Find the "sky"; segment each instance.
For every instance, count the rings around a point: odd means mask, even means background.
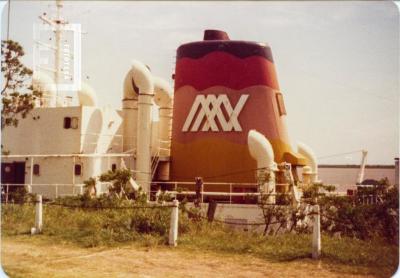
[[[360,164],[362,148],[368,150],[367,164],[392,164],[399,151],[399,11],[393,2],[358,1],[266,2],[198,2],[64,1],[63,16],[71,23],[80,23],[83,31],[82,40],[82,80],[88,82],[97,92],[101,105],[108,105],[115,108],[121,108],[122,88],[123,80],[130,67],[130,60],[137,59],[149,65],[153,73],[166,79],[173,85],[172,75],[174,71],[176,48],[183,43],[202,40],[204,29],[218,29],[226,31],[232,40],[247,40],[267,43],[271,47],[281,90],[285,99],[288,130],[292,144],[303,142],[313,148],[321,164]],[[10,23],[10,38],[17,41],[24,47],[26,53],[23,62],[32,68],[33,58],[33,25],[39,22],[38,16],[44,12],[50,13],[55,10],[55,1],[15,1],[11,2]],[[2,39],[6,35],[7,9],[3,9],[2,21]],[[354,151],[358,152],[330,157],[325,157]]]

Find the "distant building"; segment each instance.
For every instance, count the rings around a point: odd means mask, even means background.
[[[323,181],[326,184],[330,184],[337,185],[337,191],[345,191],[349,188],[356,188],[356,182],[358,174],[360,170],[360,165],[341,165],[337,164],[335,165],[319,165],[318,169],[319,179]],[[364,176],[364,180],[369,179],[379,180],[386,177],[389,180],[390,184],[396,184],[396,179],[398,182],[398,171],[396,172],[395,165],[366,165],[365,170]],[[398,159],[397,164],[398,166]]]

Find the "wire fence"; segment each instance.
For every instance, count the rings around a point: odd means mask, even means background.
[[[88,209],[88,210],[92,209],[96,210],[101,209],[99,210],[106,209],[127,210],[132,209],[150,209],[167,208],[171,208],[175,206],[171,205],[162,205],[142,206],[87,206],[71,205],[55,203],[47,203],[46,205],[54,206],[58,206],[62,207],[80,209]]]
[[[196,218],[226,225],[243,226],[265,226],[264,235],[270,225],[280,224],[280,225],[276,232],[284,225],[287,224],[297,225],[299,221],[305,221],[307,216],[312,225],[312,258],[319,258],[321,250],[321,229],[320,225],[321,217],[325,217],[326,219],[344,224],[352,224],[340,219],[336,219],[320,211],[319,205],[309,205],[310,211],[304,214],[300,214],[301,218],[291,218],[289,213],[286,217],[271,221],[271,217],[277,217],[275,216],[271,216],[260,222],[249,222],[243,223],[226,220],[214,219],[215,209],[212,215],[212,217],[194,213],[182,206],[180,211],[188,213],[189,218]],[[35,226],[31,228],[31,233],[32,235],[43,232],[43,205],[48,206],[56,206],[69,209],[100,210],[106,209],[117,210],[151,209],[164,209],[171,208],[170,226],[169,231],[168,242],[170,246],[176,246],[178,237],[179,201],[175,200],[170,204],[161,204],[121,206],[99,205],[92,206],[84,205],[77,205],[65,204],[54,201],[44,203],[41,195],[37,195],[35,201],[30,200],[19,205],[35,205]],[[310,227],[309,222],[306,227]]]
[[[48,206],[54,206],[67,208],[71,209],[94,210],[123,210],[146,209],[155,209],[174,208],[176,205],[166,204],[140,205],[124,206],[105,206],[96,204],[92,206],[88,205],[75,205],[59,203],[54,201],[48,202],[43,202],[43,205]],[[229,225],[246,226],[260,226],[280,224],[290,222],[290,220],[285,219],[272,221],[252,222],[248,222],[242,223],[233,221],[217,219],[212,219],[211,223],[212,222]],[[301,216],[305,218],[309,216],[318,215],[331,221],[345,225],[354,225],[353,223],[337,218],[332,217],[321,211],[320,213],[310,212]],[[208,217],[193,213],[186,209],[182,209],[182,211],[187,213],[189,217],[195,218],[198,217],[204,220],[211,221]],[[7,204],[3,203],[3,205],[34,205],[38,203],[38,201],[26,201],[22,202],[11,202]],[[267,206],[279,206],[272,204],[264,204]],[[260,209],[266,208],[261,206]]]
[[[82,205],[75,205],[65,204],[54,202],[43,202],[43,205],[48,206],[54,206],[67,208],[71,209],[94,210],[114,210],[112,209],[119,210],[148,209],[157,209],[172,208],[176,205],[165,204],[157,205],[144,205],[122,206],[106,206],[96,205],[92,206]],[[270,222],[265,221],[261,222],[249,222],[243,223],[232,221],[217,219],[213,219],[212,222],[229,225],[246,226],[260,226],[280,224],[290,221],[287,220],[277,220]],[[326,219],[344,224],[351,225],[351,223],[339,219],[335,219],[325,214],[320,213],[321,216],[326,218]],[[187,210],[182,210],[187,213],[189,217],[198,217],[204,220],[211,220],[207,217],[203,216],[199,214],[195,214]],[[38,201],[26,201],[22,203],[8,203],[8,205],[34,205],[38,203]],[[318,214],[314,212],[311,212],[304,215],[304,217],[316,215]]]
[[[176,207],[173,205],[153,205],[147,206],[143,205],[139,206],[138,205],[128,206],[109,206],[95,205],[91,206],[85,205],[75,205],[65,204],[54,202],[43,202],[43,205],[50,206],[55,206],[69,208],[90,210],[91,209],[97,210],[108,209],[124,210],[133,209],[150,209],[165,208],[169,208]],[[23,201],[25,202],[20,202],[4,204],[2,205],[34,205],[38,203],[38,201]]]

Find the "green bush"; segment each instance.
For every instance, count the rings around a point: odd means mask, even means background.
[[[23,204],[23,203],[34,202],[35,198],[36,195],[34,194],[28,193],[27,189],[25,187],[21,186],[15,186],[13,189],[11,185],[10,188],[8,195],[8,200],[6,200],[10,203]],[[2,197],[2,202],[6,202],[5,201],[6,198],[4,194]]]
[[[343,196],[320,196],[317,201],[321,208],[322,218],[321,224],[323,230],[331,234],[339,233],[343,235],[355,237],[365,240],[377,237],[381,237],[392,243],[398,244],[399,224],[399,211],[398,202],[399,193],[397,188],[393,187],[389,189],[382,189],[382,187],[374,190],[380,192],[381,201],[374,204],[363,204],[357,201],[357,196],[353,197]]]

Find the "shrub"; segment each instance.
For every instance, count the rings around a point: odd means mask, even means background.
[[[344,235],[356,237],[365,240],[377,237],[382,237],[390,242],[398,244],[399,224],[398,220],[399,214],[398,200],[399,194],[398,189],[385,184],[385,180],[381,180],[379,186],[371,189],[367,189],[368,194],[379,194],[381,201],[374,204],[363,204],[357,201],[357,196],[353,197],[343,196],[321,196],[317,199],[322,212],[321,225],[323,230],[331,234],[337,233]]]
[[[132,176],[131,171],[128,169],[118,169],[114,171],[111,170],[106,173],[102,174],[98,179],[102,182],[109,182],[111,183],[111,187],[109,189],[110,194],[115,196],[119,198],[128,198],[129,196],[129,190],[127,187],[127,185]]]
[[[35,199],[35,194],[28,193],[27,189],[23,186],[14,186],[14,188],[11,184],[8,194],[8,202],[14,203],[21,204],[29,202],[33,202]],[[2,192],[2,202],[4,202],[6,198],[5,195],[7,193]]]

